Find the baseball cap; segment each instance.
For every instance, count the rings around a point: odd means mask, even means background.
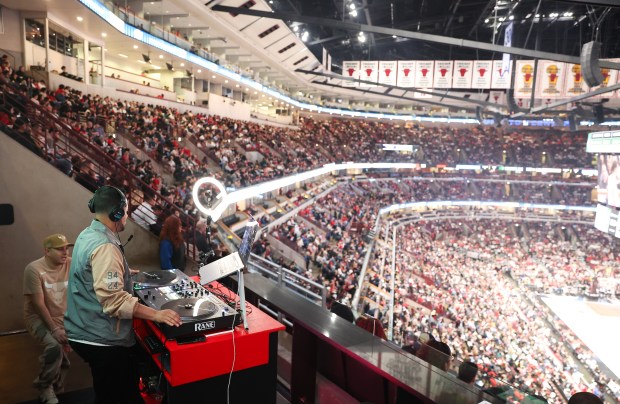
[[[43,244],[44,248],[59,248],[67,246],[73,246],[74,244],[68,242],[68,241],[65,235],[61,234],[54,234],[49,236],[44,239]]]

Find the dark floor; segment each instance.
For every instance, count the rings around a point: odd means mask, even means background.
[[[38,392],[31,384],[38,372],[38,359],[41,349],[28,333],[0,337],[0,377],[2,381],[0,385],[0,403],[33,404],[39,404]],[[74,353],[70,353],[71,366],[65,381],[65,393],[59,394],[58,397],[61,404],[81,404],[92,403],[94,398],[91,383],[90,368]],[[282,386],[285,392],[290,380],[290,359],[291,339],[288,334],[280,332],[278,355],[283,357],[278,362],[278,366],[285,369],[284,374],[281,378],[283,382]],[[283,394],[277,393],[277,404],[285,404],[289,402]],[[157,400],[147,400],[147,403],[157,403]]]
[[[60,403],[65,404],[81,404],[92,403],[94,399],[94,396],[92,388],[85,389],[74,391],[57,395]],[[37,398],[33,400],[20,402],[19,404],[40,404],[40,402]]]
[[[43,350],[28,333],[7,336],[1,336],[0,341],[0,375],[1,379],[0,388],[0,403],[38,402],[38,392],[32,385],[32,381],[36,378],[39,368],[38,357]],[[71,393],[84,391],[92,386],[89,366],[74,353],[70,353],[71,366],[65,381],[65,391]],[[93,402],[87,399],[79,401],[67,401],[78,403]]]

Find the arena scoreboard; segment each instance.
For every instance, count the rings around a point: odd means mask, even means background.
[[[618,222],[620,218],[619,212],[618,210],[608,206],[599,204],[597,206],[595,221],[595,228],[606,233],[616,237],[620,238],[620,225]]]
[[[588,136],[586,152],[598,154],[597,163],[598,167],[597,200],[599,202],[596,209],[595,228],[613,236],[620,238],[620,151],[620,130],[612,131],[590,132]]]
[[[593,153],[620,154],[620,129],[615,131],[609,131],[593,132],[589,133],[586,148],[586,152]]]

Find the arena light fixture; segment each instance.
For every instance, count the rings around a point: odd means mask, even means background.
[[[228,193],[224,185],[218,180],[212,177],[204,177],[198,180],[194,185],[192,195],[196,208],[205,215],[210,217],[214,221],[218,221],[229,206],[238,202],[280,189],[281,188],[321,176],[336,171],[354,169],[406,169],[425,168],[426,164],[410,163],[360,163],[348,162],[346,163],[333,163],[327,164],[320,168],[270,181],[251,186]],[[199,198],[200,188],[206,184],[210,184],[216,187],[220,193],[215,196],[220,200],[217,205],[211,208],[204,206]]]

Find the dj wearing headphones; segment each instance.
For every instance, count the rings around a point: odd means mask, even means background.
[[[136,342],[133,330],[133,318],[145,319],[178,327],[181,323],[179,315],[173,310],[155,310],[139,303],[137,298],[132,295],[129,267],[122,250],[118,234],[124,230],[127,219],[127,200],[121,190],[110,186],[103,186],[97,190],[88,204],[89,210],[96,215],[89,227],[82,231],[75,242],[67,292],[67,310],[64,321],[67,337],[73,350],[89,364],[92,376],[96,403],[143,403],[139,391],[139,379],[134,353]]]

